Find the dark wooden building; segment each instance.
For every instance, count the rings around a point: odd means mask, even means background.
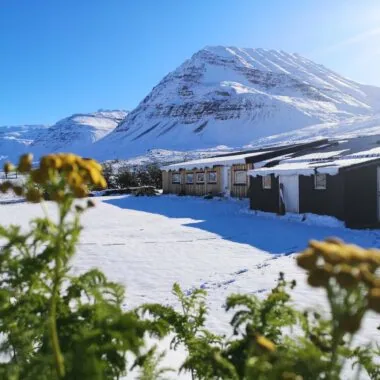
[[[249,189],[250,205],[251,209],[277,213],[310,213],[333,216],[343,221],[350,227],[370,227],[378,225],[380,220],[380,147],[368,149],[364,151],[356,151],[341,143],[332,143],[320,148],[313,149],[306,154],[299,155],[283,160],[274,160],[264,163],[261,168],[256,168],[248,172],[251,176]]]

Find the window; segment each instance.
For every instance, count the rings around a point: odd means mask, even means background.
[[[244,184],[244,186],[247,182],[247,175],[246,171],[242,170],[239,170],[234,172],[234,184]]]
[[[180,184],[181,182],[181,177],[180,173],[172,173],[172,184]]]
[[[196,173],[196,182],[199,183],[204,183],[205,181],[205,174],[201,172],[200,173]]]
[[[272,187],[272,180],[271,175],[266,175],[262,177],[262,183],[263,189],[271,189]]]
[[[315,189],[319,190],[323,190],[326,189],[327,181],[326,174],[317,174],[319,173],[315,174]]]
[[[187,173],[186,176],[186,184],[193,184],[194,180],[194,174],[192,173]]]
[[[211,184],[212,183],[217,183],[217,172],[213,171],[207,173],[208,177],[207,178],[207,182]]]

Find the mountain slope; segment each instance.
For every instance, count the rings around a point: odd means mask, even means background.
[[[127,112],[123,111],[99,111],[94,113],[84,114],[75,114],[69,117],[59,121],[48,129],[35,140],[31,145],[33,151],[42,153],[60,151],[68,151],[80,153],[89,149],[92,144],[104,137],[115,129],[120,122],[127,116]]]
[[[373,143],[379,144],[380,140],[380,114],[370,116],[364,116],[354,117],[340,122],[319,124],[284,133],[277,134],[259,139],[246,147],[253,148],[274,145],[309,141],[316,140],[323,138],[336,139],[362,139],[366,136],[366,141],[370,141]]]
[[[165,77],[114,131],[94,145],[94,153],[99,158],[130,157],[144,152],[148,149],[162,149],[187,150],[214,147],[218,145],[243,146],[258,138],[289,131],[320,123],[334,123],[354,117],[371,115],[380,109],[380,88],[362,85],[347,79],[326,68],[296,54],[291,54],[279,51],[259,49],[242,49],[231,47],[206,47]]]
[[[32,143],[47,131],[48,126],[40,125],[23,125],[19,126],[0,126],[0,162],[5,160],[9,160],[16,161],[19,155],[25,153],[31,149],[30,147]]]
[[[128,112],[124,111],[101,111],[85,114],[75,114],[59,121],[52,126],[33,125],[4,127],[0,127],[0,163],[8,160],[15,162],[21,154],[28,152],[33,153],[36,158],[43,154],[60,151],[73,152],[83,155],[93,155],[93,144],[114,130],[123,119],[127,116]]]

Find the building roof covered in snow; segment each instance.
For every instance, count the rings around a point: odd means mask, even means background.
[[[342,170],[355,166],[367,164],[373,161],[380,160],[380,146],[362,145],[363,141],[358,142],[353,140],[348,141],[335,141],[324,146],[314,148],[307,152],[297,153],[286,155],[285,157],[256,163],[253,169],[249,171],[249,175],[254,176],[277,175],[313,175],[317,173],[323,174],[336,175]]]
[[[264,151],[257,151],[259,152],[254,152],[235,155],[211,157],[202,159],[195,160],[179,163],[169,165],[162,168],[164,170],[176,170],[183,169],[190,170],[194,168],[202,169],[208,167],[219,166],[217,165],[227,166],[237,164],[245,164],[248,157],[257,156],[268,152]]]
[[[275,158],[283,157],[291,153],[299,152],[311,147],[325,145],[328,140],[324,139],[313,142],[291,144],[284,146],[274,146],[258,150],[243,151],[227,154],[211,157],[173,164],[162,167],[162,170],[178,170],[182,169],[187,170],[191,170],[195,168],[200,169],[216,166],[229,166],[237,164],[241,164],[263,162],[266,160],[271,160]]]

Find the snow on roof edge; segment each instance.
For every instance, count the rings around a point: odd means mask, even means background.
[[[262,168],[250,170],[248,171],[248,175],[253,177],[271,175],[273,174],[276,177],[280,176],[278,175],[287,176],[299,175],[308,176],[315,175],[316,173],[320,174],[337,175],[340,167],[336,166],[312,167],[307,168],[305,167],[290,167],[292,166],[286,167],[285,164],[283,168],[270,167],[272,168]]]
[[[165,170],[177,170],[181,169],[190,170],[194,168],[203,169],[207,167],[220,165],[225,166],[237,164],[246,164],[245,158],[252,157],[263,154],[268,153],[268,151],[261,151],[259,152],[254,152],[237,155],[226,156],[216,157],[212,157],[173,164],[166,166],[164,166],[160,169]]]

